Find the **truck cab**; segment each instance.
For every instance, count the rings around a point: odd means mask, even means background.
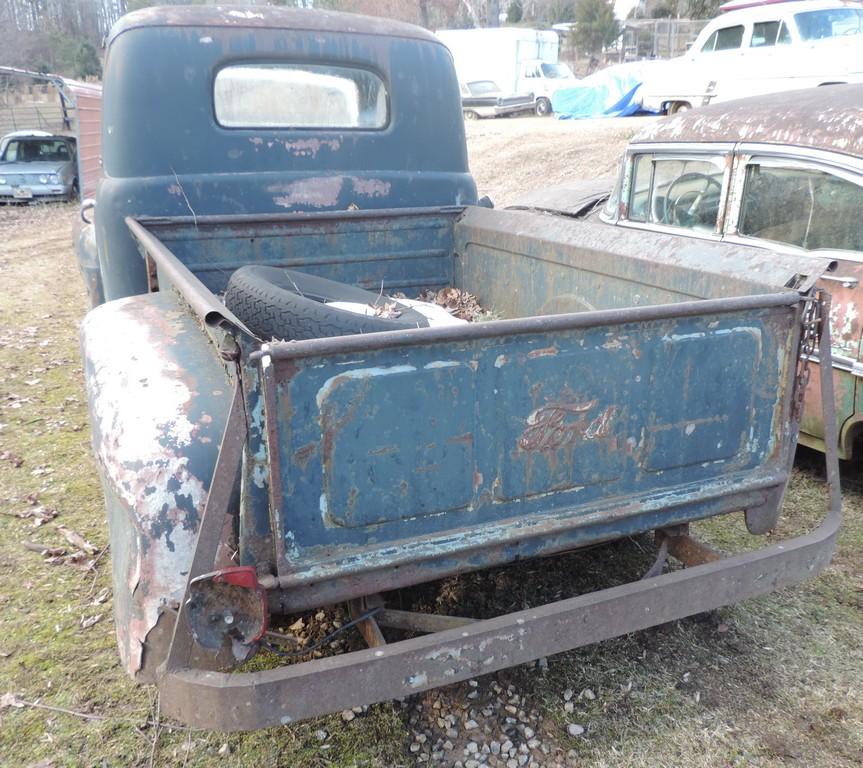
[[[551,101],[554,94],[560,89],[572,87],[577,81],[569,66],[562,62],[557,62],[537,60],[524,60],[520,65],[518,88],[520,92],[534,92],[535,113],[540,116],[551,114]]]

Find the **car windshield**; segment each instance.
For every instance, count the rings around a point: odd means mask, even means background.
[[[499,92],[498,86],[492,81],[475,81],[467,84],[468,89],[472,95],[478,96],[481,95],[485,95]]]
[[[541,67],[544,77],[551,79],[565,79],[574,78],[573,72],[571,70],[568,65],[560,63],[556,64],[548,63],[542,63]]]
[[[8,142],[2,157],[2,161],[13,162],[59,162],[71,160],[67,143],[61,139],[15,139]]]
[[[863,30],[863,9],[853,8],[834,9],[813,11],[795,14],[795,19],[801,38],[805,41],[809,41],[844,36],[860,35]]]

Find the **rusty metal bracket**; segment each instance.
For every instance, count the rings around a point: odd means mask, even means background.
[[[691,536],[687,525],[674,529],[661,529],[656,531],[656,539],[658,543],[666,548],[667,553],[688,567],[692,567],[722,560],[723,554]]]
[[[832,370],[832,346],[830,330],[831,295],[826,291],[820,288],[817,293],[820,306],[820,333],[818,337],[818,352],[822,371],[826,371],[828,375],[821,375],[822,418],[824,425],[825,457],[829,502],[830,507],[841,511],[841,491],[838,458],[838,439],[835,406],[833,376],[828,373]]]
[[[383,646],[387,644],[375,616],[368,616],[357,623],[357,628],[365,641],[369,648],[375,648]],[[348,605],[351,619],[355,621],[364,615],[372,605],[364,598],[349,600]]]
[[[434,633],[463,627],[476,623],[476,619],[454,616],[422,613],[392,609],[382,609],[375,617],[378,624],[384,627],[422,633]]]

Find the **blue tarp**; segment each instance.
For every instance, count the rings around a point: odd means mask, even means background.
[[[552,97],[552,110],[559,119],[627,116],[643,110],[638,92],[643,80],[641,67],[633,64],[624,64],[604,69],[580,80],[576,86],[557,91]]]

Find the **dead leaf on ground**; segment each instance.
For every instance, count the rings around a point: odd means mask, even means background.
[[[11,463],[13,467],[18,468],[22,466],[25,461],[9,450],[5,450],[0,453],[0,460],[7,461]]]
[[[55,527],[66,539],[69,543],[88,554],[93,555],[99,553],[99,548],[88,541],[82,536],[76,532],[62,525],[59,525]]]
[[[1,511],[0,513],[7,516],[16,517],[20,519],[33,519],[33,527],[39,527],[49,521],[57,517],[59,513],[57,510],[38,506],[14,512]]]
[[[10,707],[23,708],[24,705],[15,693],[7,693],[0,696],[0,710],[6,709]]]
[[[99,605],[106,602],[110,596],[110,588],[105,587],[96,595],[91,604],[94,605]]]
[[[36,552],[49,559],[61,557],[67,554],[67,550],[63,547],[53,547],[47,544],[36,542],[23,541],[22,546],[26,549]]]
[[[102,620],[104,614],[99,614],[89,617],[81,616],[80,624],[82,629],[87,629],[93,626]]]

